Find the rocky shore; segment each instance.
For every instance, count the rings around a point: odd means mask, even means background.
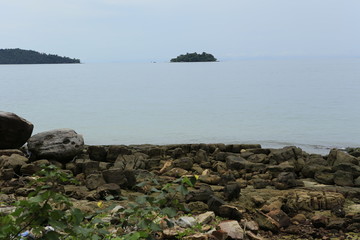
[[[27,146],[19,148],[19,142],[14,140],[14,148],[9,148],[0,137],[0,146],[4,146],[0,152],[0,184],[1,188],[0,201],[0,210],[4,215],[14,200],[28,195],[33,190],[25,185],[39,169],[41,164],[53,164],[67,172],[72,172],[79,184],[69,183],[63,186],[64,194],[72,198],[75,205],[85,212],[94,211],[98,202],[102,200],[106,204],[115,203],[118,207],[130,208],[132,199],[143,194],[147,194],[147,189],[155,186],[156,181],[161,187],[183,176],[196,176],[197,181],[185,196],[179,196],[178,200],[191,210],[190,214],[182,212],[172,219],[176,225],[171,227],[164,225],[159,234],[160,239],[326,239],[360,239],[360,153],[359,149],[350,149],[346,152],[334,148],[325,156],[314,154],[309,154],[294,146],[285,147],[280,149],[266,149],[257,144],[199,144],[155,145],[138,145],[86,146],[82,136],[69,129],[60,129],[33,135],[27,142]],[[108,218],[109,222],[116,222],[118,215],[109,213]],[[194,232],[185,232],[197,223],[202,225]],[[0,128],[0,135],[5,136],[6,132],[5,128]],[[1,121],[5,114],[0,114],[0,125],[5,126]],[[146,183],[141,188],[138,183]],[[112,200],[106,201],[111,194]],[[6,137],[5,142],[11,141]]]

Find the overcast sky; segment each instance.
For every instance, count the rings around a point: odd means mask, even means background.
[[[153,61],[164,62],[180,54],[188,52],[206,52],[214,54],[219,60],[226,60],[261,57],[322,56],[360,56],[360,0],[57,0],[0,0],[0,48],[20,48],[78,58],[85,62],[114,62]]]

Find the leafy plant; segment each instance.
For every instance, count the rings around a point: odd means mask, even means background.
[[[90,239],[95,240],[102,239],[102,235],[106,233],[95,228],[90,228],[86,225],[85,216],[79,209],[73,208],[69,198],[62,194],[62,184],[73,181],[71,175],[64,171],[59,170],[53,165],[43,166],[42,170],[38,173],[36,180],[31,183],[31,187],[35,185],[35,190],[29,194],[27,198],[14,203],[15,211],[10,214],[0,217],[0,239],[5,239],[12,240],[21,238],[20,234],[26,230],[31,230],[32,234],[43,239]]]

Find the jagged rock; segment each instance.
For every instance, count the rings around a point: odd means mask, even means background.
[[[94,161],[86,159],[82,162],[81,167],[82,165],[82,171],[86,176],[91,174],[96,173],[99,171],[99,166],[100,162],[96,161]]]
[[[102,175],[103,174],[97,173],[93,174],[91,174],[86,177],[85,182],[86,187],[90,190],[94,190],[98,188],[100,186],[106,183]]]
[[[68,197],[71,197],[77,199],[85,199],[88,194],[88,189],[84,186],[69,185],[65,185],[64,187],[65,193]]]
[[[145,160],[148,156],[144,154],[140,153],[136,153],[132,155],[119,155],[115,161],[114,166],[115,168],[119,168],[123,170],[128,170],[145,169],[146,165],[146,161]]]
[[[5,156],[0,156],[0,168],[3,169],[13,169],[16,174],[20,175],[20,171],[21,167],[27,163],[28,159],[25,157],[21,155],[15,154],[11,154],[13,155],[9,156],[3,155]]]
[[[273,219],[277,222],[277,224],[280,228],[287,227],[291,224],[291,223],[290,219],[286,213],[279,209],[275,210],[273,210],[268,213],[267,212],[267,216],[271,217]]]
[[[340,170],[339,170],[334,173],[334,183],[339,186],[350,186],[350,187],[354,185],[353,180],[353,175],[351,173]]]
[[[186,169],[178,168],[173,168],[171,169],[163,174],[163,175],[168,176],[174,177],[177,178],[185,175],[188,174],[188,171],[184,170]]]
[[[259,163],[268,164],[269,162],[268,156],[265,154],[254,154],[250,156],[249,156],[247,160],[254,163]]]
[[[207,203],[210,210],[214,212],[218,215],[219,214],[219,210],[220,206],[224,205],[225,203],[226,205],[226,202],[219,198],[215,196],[211,196],[210,198],[209,196]]]
[[[182,157],[184,158],[177,159],[173,161],[173,165],[174,167],[181,168],[187,170],[191,170],[191,169],[193,165],[193,159],[188,157]]]
[[[357,177],[354,181],[354,185],[357,187],[360,187],[360,177]]]
[[[255,190],[256,189],[261,189],[265,188],[270,185],[270,181],[269,180],[259,179],[253,179],[249,182],[251,182]]]
[[[87,150],[88,153],[91,160],[102,162],[106,161],[107,151],[106,147],[104,146],[89,146]]]
[[[315,191],[297,190],[289,192],[286,196],[286,208],[293,212],[297,212],[299,210],[311,211],[316,210],[330,210],[336,206],[343,206],[345,200],[344,196],[340,193],[333,192]]]
[[[64,162],[67,162],[71,160],[76,156],[82,152],[84,145],[84,140],[82,136],[78,134],[73,130],[69,129],[58,129],[56,130],[48,131],[36,134],[31,137],[28,141],[28,148],[30,152],[34,154],[38,158],[36,159],[43,158]]]
[[[122,173],[125,172],[121,169],[119,168],[111,168],[113,169],[109,169],[102,172],[103,176],[104,180],[105,178],[106,183],[114,183],[120,185],[118,186],[125,184],[127,180],[126,179],[125,175]]]
[[[236,183],[231,183],[226,185],[224,188],[224,196],[227,201],[232,201],[230,200],[238,199],[240,195],[240,190],[241,192],[240,186],[239,184],[235,182]]]
[[[206,212],[201,214],[195,217],[197,222],[200,224],[207,224],[211,222],[215,219],[215,213],[212,211],[208,211]]]
[[[13,154],[22,155],[20,156],[25,156],[25,155],[21,150],[17,149],[3,149],[5,150],[0,150],[0,156],[11,156]]]
[[[220,230],[226,232],[229,238],[230,237],[232,239],[244,239],[245,234],[244,231],[239,224],[238,221],[231,220],[220,222],[218,226]]]
[[[225,205],[221,205],[218,209],[217,214],[221,217],[229,219],[234,220],[240,221],[243,217],[244,211],[241,210],[234,206],[223,204]]]
[[[41,170],[41,167],[33,163],[29,163],[31,164],[25,164],[21,166],[20,171],[21,175],[26,176],[30,176],[36,173]]]
[[[260,171],[265,169],[265,165],[261,163],[255,163],[248,161],[243,158],[239,156],[232,155],[227,157],[226,158],[226,164],[228,169],[231,170],[239,170],[244,169],[250,171]]]
[[[196,224],[196,219],[193,217],[187,216],[184,216],[180,217],[180,218],[176,220],[176,224],[181,227],[184,228],[190,228]]]
[[[273,177],[277,177],[280,173],[285,172],[294,172],[296,168],[287,161],[286,161],[276,165],[271,165],[266,167],[267,172],[269,172],[272,176]]]
[[[329,166],[334,166],[332,167],[339,165],[339,164],[348,163],[356,165],[359,165],[359,160],[355,157],[343,151],[336,149],[332,149],[329,154],[327,159]]]
[[[285,147],[281,149],[272,149],[270,155],[269,153],[269,158],[270,164],[275,165],[279,164],[286,161],[296,161],[297,159],[302,157],[302,150],[299,148],[292,146],[288,147]]]
[[[299,183],[298,182],[296,179],[296,177],[295,173],[291,172],[283,172],[279,174],[277,178],[277,182],[275,182],[274,186],[278,189],[282,189],[280,190],[292,188],[298,186]],[[276,183],[280,183],[281,184],[276,184]]]
[[[33,130],[33,124],[13,113],[0,111],[0,149],[14,149],[19,148],[24,145],[31,135]]]
[[[220,183],[221,179],[221,177],[217,175],[200,175],[198,180],[201,182],[213,185],[216,185]]]
[[[107,183],[109,184],[105,184],[98,187],[96,192],[100,197],[100,199],[107,199],[105,198],[111,195],[116,199],[121,193],[121,191],[120,186],[114,183]]]
[[[194,162],[197,163],[208,162],[209,158],[208,160],[207,152],[205,150],[199,149],[201,150],[198,150],[194,159]]]
[[[213,192],[209,186],[202,186],[200,189],[191,191],[186,195],[186,199],[188,202],[193,201],[199,201],[206,202],[210,199],[213,194]]]
[[[205,203],[201,201],[193,201],[195,202],[190,202],[186,204],[187,208],[191,210],[192,213],[200,213],[208,210],[208,205]]]
[[[266,230],[272,231],[272,232],[276,233],[278,232],[280,227],[278,222],[277,222],[273,219],[270,217],[259,211],[256,211],[256,212],[253,219],[254,219],[254,221],[258,223],[260,228]]]
[[[314,179],[318,182],[324,184],[330,185],[334,184],[334,174],[331,169],[330,167],[323,167],[317,171],[314,176]]]
[[[114,162],[118,157],[120,155],[131,155],[132,153],[132,152],[127,146],[121,145],[113,145],[108,148],[108,150],[106,160],[106,161],[110,162]]]
[[[244,229],[249,230],[255,232],[257,232],[259,230],[259,226],[257,222],[250,220],[250,221],[243,219],[242,219],[240,223],[243,228]]]
[[[311,218],[311,221],[314,227],[319,228],[321,227],[324,228],[326,227],[329,221],[329,218],[327,216],[321,215],[316,215]]]
[[[332,170],[335,171],[342,171],[347,172],[354,176],[355,177],[359,177],[360,175],[360,166],[350,163],[346,163],[346,162],[344,163],[339,163],[335,166],[332,167]]]
[[[209,239],[214,240],[224,240],[228,239],[228,234],[224,231],[220,230],[216,230],[211,232],[211,238]]]

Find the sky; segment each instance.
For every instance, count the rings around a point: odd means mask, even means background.
[[[212,53],[218,60],[223,61],[252,58],[303,57],[360,57],[360,0],[159,0],[10,0],[0,0],[0,48],[19,48],[77,58],[84,62],[167,62],[172,58],[188,52],[203,52]]]

